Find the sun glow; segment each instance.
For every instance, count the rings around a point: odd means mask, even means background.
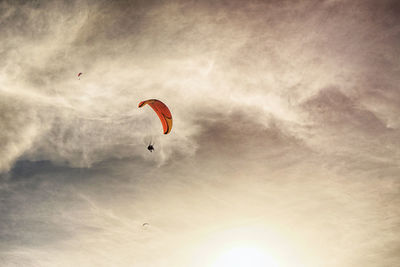
[[[276,229],[268,228],[258,225],[250,225],[246,225],[233,227],[221,227],[222,229],[217,229],[208,233],[208,235],[204,235],[192,254],[190,266],[193,267],[282,267],[302,266],[296,255],[288,244],[288,241],[283,238]]]
[[[247,246],[237,247],[232,248],[218,256],[215,262],[212,263],[210,267],[269,267],[278,267],[274,264],[272,259],[268,257],[267,253],[260,248]]]

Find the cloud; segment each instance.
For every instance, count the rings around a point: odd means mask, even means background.
[[[31,107],[22,101],[18,101],[18,99],[7,97],[3,97],[1,101],[1,122],[3,131],[1,133],[1,153],[0,170],[9,169],[16,158],[22,155],[25,151],[31,147],[33,142],[38,134],[39,130],[35,122],[37,118],[35,113]]]
[[[299,125],[310,124],[309,117],[303,117],[302,103],[328,87],[340,86],[340,90],[385,122],[390,127],[397,129],[396,105],[398,98],[393,87],[395,74],[385,67],[396,63],[382,54],[387,48],[388,54],[395,51],[391,40],[387,46],[380,38],[390,38],[395,33],[377,16],[371,22],[359,23],[366,17],[370,16],[369,5],[347,4],[359,8],[361,12],[351,13],[342,2],[319,3],[307,2],[296,5],[255,2],[246,6],[245,10],[238,10],[235,2],[227,6],[206,4],[186,5],[182,2],[155,4],[117,2],[109,6],[105,3],[75,2],[70,5],[45,3],[14,5],[4,2],[3,7],[7,15],[4,25],[12,25],[2,32],[8,43],[15,48],[2,52],[6,68],[3,77],[3,93],[35,104],[35,110],[42,118],[36,128],[51,129],[49,134],[44,131],[42,141],[35,142],[32,158],[50,159],[78,166],[88,166],[111,157],[127,157],[140,155],[144,134],[140,131],[149,124],[151,113],[146,114],[149,120],[143,121],[143,114],[135,109],[139,100],[158,97],[173,107],[176,133],[175,137],[159,139],[164,154],[158,161],[163,162],[169,157],[167,151],[173,150],[195,152],[196,144],[189,142],[199,128],[195,121],[205,112],[213,111],[222,112],[241,107],[245,113],[248,108],[258,109],[267,115],[256,118],[268,124],[268,115],[286,123],[285,127],[297,132]],[[368,73],[386,69],[382,76],[376,75],[372,81]],[[325,14],[330,14],[329,23],[318,23]],[[315,12],[307,16],[307,7],[315,7]],[[82,81],[75,78],[77,72],[83,72]],[[384,86],[380,93],[374,93],[377,86]],[[21,154],[10,156],[10,163]],[[298,12],[296,16],[290,15],[293,10]],[[375,39],[367,39],[376,33]],[[375,21],[373,28],[367,27]],[[127,143],[131,149],[123,148]],[[395,97],[387,101],[389,95]],[[173,145],[168,147],[172,139]]]

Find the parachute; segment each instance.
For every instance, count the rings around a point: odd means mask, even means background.
[[[84,73],[79,72],[81,73],[78,73],[78,79],[80,79],[80,76]]]
[[[171,131],[172,127],[172,116],[170,111],[166,105],[162,102],[158,100],[154,99],[151,99],[140,102],[138,106],[140,108],[147,104],[155,111],[159,118],[162,124],[163,128],[164,134],[168,134]]]

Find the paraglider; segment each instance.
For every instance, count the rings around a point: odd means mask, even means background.
[[[147,104],[155,111],[159,118],[162,124],[164,134],[169,134],[172,128],[172,116],[170,111],[168,107],[162,102],[156,99],[150,99],[140,102],[138,106],[140,108]]]
[[[172,116],[170,111],[168,107],[162,102],[156,99],[151,99],[140,102],[138,106],[140,108],[147,104],[155,111],[159,118],[162,124],[163,128],[163,133],[166,134],[170,133],[172,128]],[[154,152],[154,144],[150,143],[147,148],[150,152]]]
[[[80,76],[84,73],[79,72],[81,73],[78,73],[78,78],[80,81]]]
[[[147,148],[151,153],[154,149],[153,145],[151,144],[149,144]]]

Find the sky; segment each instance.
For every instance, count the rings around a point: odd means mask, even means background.
[[[0,265],[5,267],[24,266],[41,266],[236,267],[242,266],[287,267],[391,267],[400,265],[400,24],[400,3],[394,0],[217,1],[100,1],[83,0],[79,1],[0,1]],[[161,99],[170,108],[174,122],[171,133],[163,136],[160,122],[149,106],[138,109],[138,102],[151,98]],[[153,141],[155,150],[152,154],[146,148]]]

